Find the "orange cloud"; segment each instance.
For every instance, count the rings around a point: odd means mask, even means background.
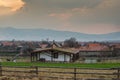
[[[15,12],[20,9],[24,6],[25,2],[24,2],[21,0],[0,0],[0,15],[9,14],[13,12]]]

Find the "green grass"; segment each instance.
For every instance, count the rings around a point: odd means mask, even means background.
[[[69,68],[73,67],[71,68],[75,67],[82,68],[111,68],[120,67],[120,63],[95,63],[91,64],[77,63],[54,63],[46,62],[48,63],[38,62],[31,62],[33,63],[27,62],[15,62],[17,63],[11,62],[2,62],[2,64],[1,62],[2,66],[37,66],[50,67],[68,67],[66,68],[71,67]]]

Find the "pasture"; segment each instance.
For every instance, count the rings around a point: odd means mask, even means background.
[[[97,79],[101,80],[111,80],[116,79],[114,80],[119,80],[120,76],[119,77],[120,71],[119,73],[120,68],[118,68],[120,64],[119,63],[117,64],[112,64],[108,63],[104,64],[82,64],[68,63],[64,64],[66,63],[25,63],[21,62],[17,63],[9,62],[4,62],[6,63],[1,63],[1,65],[2,65],[0,69],[1,69],[0,72],[1,70],[0,74],[4,76],[13,77],[13,76],[16,77],[16,80],[34,80],[36,77],[36,80],[89,80],[87,79],[94,80],[92,79],[97,80]]]
[[[30,62],[30,58],[28,57],[21,57],[17,58],[17,62],[6,62],[5,60],[8,58],[12,58],[13,56],[8,57],[9,56],[3,57],[2,58],[3,62],[1,62],[1,64],[3,72],[2,71],[3,76],[8,76],[7,78],[5,77],[0,78],[0,80],[4,80],[2,79],[5,78],[5,80],[12,80],[8,78],[13,78],[13,80],[69,80],[75,80],[75,78],[78,78],[78,80],[82,80],[93,79],[93,78],[95,79],[112,80],[112,78],[116,78],[115,79],[119,76],[117,75],[118,69],[115,68],[120,68],[120,62],[111,62],[95,63],[71,63],[55,62]],[[16,77],[13,77],[14,75]],[[34,76],[36,77],[31,77]],[[18,76],[20,77],[17,77]]]
[[[72,68],[113,68],[120,67],[120,63],[91,63],[93,64],[87,63],[89,64],[83,63],[62,63],[48,62],[43,63],[45,62],[1,62],[1,65],[4,66],[36,66],[49,67],[59,67]]]

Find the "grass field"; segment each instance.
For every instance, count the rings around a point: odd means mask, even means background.
[[[84,74],[77,74],[77,78],[85,80],[86,79],[93,79],[91,78],[98,79],[102,79],[100,78],[107,80],[111,80],[111,78],[116,78],[116,75],[104,75],[106,74],[110,74],[118,72],[116,71],[118,70],[110,69],[89,69],[92,68],[113,68],[120,67],[120,63],[97,63],[91,64],[75,63],[61,63],[45,62],[47,63],[39,62],[15,62],[17,63],[13,62],[2,62],[1,64],[3,67],[2,67],[3,71],[2,74],[7,75],[12,75],[16,76],[19,75],[21,76],[20,79],[14,79],[17,80],[62,80],[65,79],[63,80],[68,80],[68,78],[74,78],[74,74],[69,74],[70,71],[71,72],[75,72],[74,71],[75,66],[77,68],[79,68],[75,70],[79,73],[86,73]],[[36,71],[36,68],[34,67],[29,67],[31,68],[27,67],[28,68],[24,67],[19,67],[22,66],[41,66],[43,67],[38,67],[38,71],[39,71],[37,75],[38,75],[38,77],[34,77],[37,79],[32,78],[34,79],[29,78],[31,79],[24,78],[24,79],[21,77],[23,76],[32,76],[37,74],[35,73],[26,73],[22,72],[24,73],[18,72],[19,73],[11,72],[4,72],[4,70],[13,71],[29,71],[33,70]],[[18,66],[17,68],[15,67],[4,67],[5,66]],[[58,78],[49,78],[48,77],[52,77],[53,77],[53,76]],[[94,73],[96,74],[85,74],[87,73]],[[65,67],[63,68],[56,68],[57,67]],[[65,73],[57,73],[58,72],[65,72]],[[88,69],[82,69],[84,68],[90,68]],[[103,75],[99,75],[97,73],[99,73]],[[44,68],[44,67],[48,67],[49,68]],[[50,68],[50,67],[54,67],[54,68]],[[52,72],[56,72],[56,73],[52,73]],[[44,76],[46,77],[42,77],[40,76]],[[68,72],[68,73],[67,74],[66,72]],[[46,76],[47,76],[48,76],[47,78]],[[61,77],[62,79],[60,79]],[[5,78],[4,80],[6,80]]]
[[[120,63],[95,63],[91,64],[79,63],[57,63],[45,62],[47,63],[39,62],[31,62],[33,63],[29,62],[15,62],[17,63],[13,62],[2,62],[1,65],[4,66],[37,66],[50,67],[64,67],[68,68],[66,67],[75,68],[73,67],[82,68],[111,68],[120,67]]]

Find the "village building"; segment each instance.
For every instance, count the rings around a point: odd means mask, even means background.
[[[89,43],[85,46],[81,46],[79,49],[79,59],[81,60],[82,58],[83,62],[88,63],[95,63],[109,57],[112,57],[113,55],[113,50],[111,50],[108,46],[97,43]]]
[[[36,50],[31,53],[31,62],[38,61],[42,61],[42,62],[46,61],[53,62],[73,62],[77,60],[79,58],[78,53],[80,51],[75,51],[67,49],[60,48],[62,47],[57,43],[53,42],[53,44],[49,47],[51,48],[47,48]]]
[[[113,57],[115,56],[115,58],[117,53],[117,56],[120,50],[117,48],[113,49],[109,48],[109,46],[97,43],[89,43],[85,46],[81,46],[80,48],[64,48],[57,43],[55,42],[54,42],[50,45],[48,46],[50,47],[46,46],[46,48],[43,48],[35,50],[31,53],[31,60],[32,62],[37,61],[43,61],[58,62],[77,62],[82,59],[83,62],[88,63],[95,63],[101,60]]]

